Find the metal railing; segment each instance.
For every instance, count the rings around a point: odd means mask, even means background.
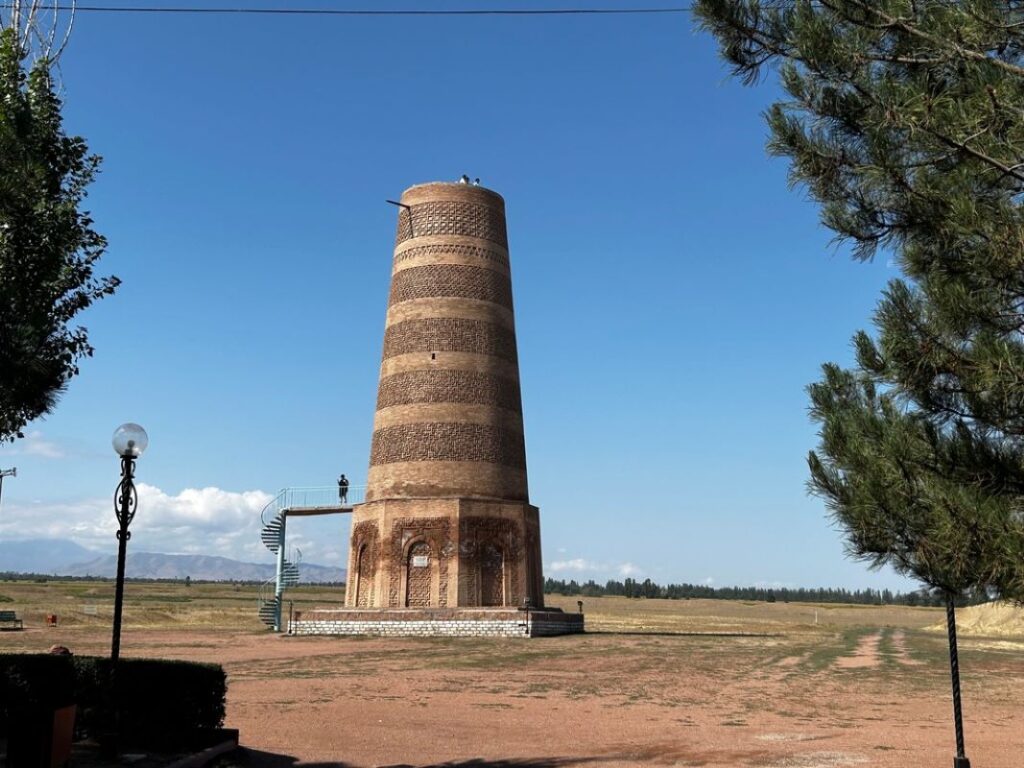
[[[283,510],[327,509],[363,503],[365,497],[366,485],[349,486],[344,501],[336,484],[327,486],[295,487],[281,489],[275,497],[264,508],[261,513],[261,521],[265,526]]]
[[[344,500],[337,485],[325,486],[290,488],[283,489],[279,495],[281,502],[281,509],[326,508],[345,506],[362,503],[365,495],[365,486],[349,486]]]

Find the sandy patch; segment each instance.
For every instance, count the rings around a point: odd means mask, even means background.
[[[848,766],[860,765],[868,762],[868,758],[863,755],[841,752],[815,752],[802,755],[793,756],[773,765],[773,768],[841,768]]]
[[[981,605],[973,606],[957,610],[957,630],[959,635],[1000,636],[1017,636],[1024,637],[1024,608],[1005,602],[992,602]],[[927,630],[946,633],[946,625],[944,621],[927,627]]]
[[[798,667],[809,659],[811,654],[806,653],[800,655],[784,657],[777,662],[776,666],[783,668],[791,668]]]

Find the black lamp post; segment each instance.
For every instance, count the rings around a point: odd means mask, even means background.
[[[114,450],[121,458],[121,480],[115,492],[114,501],[115,512],[119,525],[119,529],[116,534],[119,541],[111,655],[112,662],[116,662],[119,658],[126,551],[126,545],[130,535],[128,528],[135,514],[137,503],[137,493],[133,480],[136,459],[142,454],[148,445],[148,436],[142,427],[133,423],[122,424],[115,432],[112,441]]]
[[[956,752],[954,759],[954,768],[970,768],[970,763],[965,753],[961,698],[954,598],[953,593],[946,593],[947,626],[951,671],[952,691]]]

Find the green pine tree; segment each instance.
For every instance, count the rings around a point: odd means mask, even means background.
[[[769,109],[770,152],[790,158],[792,183],[804,185],[821,204],[822,221],[863,260],[882,250],[893,254],[907,278],[891,282],[875,314],[876,335],[856,335],[857,369],[825,365],[823,380],[811,387],[812,415],[821,425],[822,445],[810,458],[813,485],[847,533],[851,552],[877,565],[884,563],[947,592],[982,589],[1024,600],[1024,519],[1019,511],[1024,485],[1024,219],[1018,199],[1024,188],[1024,16],[1016,3],[937,0],[798,0],[781,4],[726,0],[699,0],[696,10],[701,23],[715,34],[735,73],[752,83],[775,63],[789,99]]]
[[[29,421],[52,410],[60,394],[78,371],[79,360],[93,353],[85,328],[70,325],[77,314],[103,296],[113,293],[120,281],[113,277],[96,278],[93,269],[106,247],[106,240],[92,229],[92,219],[79,209],[100,162],[81,138],[67,136],[62,128],[61,105],[51,78],[52,62],[44,57],[25,69],[26,50],[19,44],[15,27],[0,30],[0,441],[16,439]]]
[[[697,18],[717,38],[735,73],[750,84],[776,66],[788,98],[769,109],[770,152],[790,159],[792,183],[804,186],[821,205],[821,221],[862,260],[884,251],[896,259],[906,279],[891,281],[875,312],[875,333],[855,336],[856,365],[851,371],[826,364],[822,380],[810,387],[813,417],[821,427],[821,446],[809,456],[812,491],[821,495],[846,536],[849,552],[876,566],[887,564],[946,594],[955,675],[954,598],[969,590],[1024,600],[1024,341],[1024,218],[1020,204],[1024,183],[1024,13],[1019,3],[982,0],[798,0],[778,4],[748,0],[697,0]],[[964,758],[958,722],[958,760]]]

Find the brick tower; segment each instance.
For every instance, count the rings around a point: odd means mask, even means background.
[[[430,183],[409,188],[401,197],[366,497],[353,513],[346,606],[350,608],[444,608],[522,606],[527,598],[535,609],[543,606],[540,538],[538,509],[529,504],[521,401],[503,197],[492,191],[463,183]]]

